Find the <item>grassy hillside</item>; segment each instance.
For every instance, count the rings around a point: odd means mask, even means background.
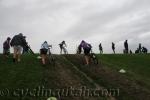
[[[138,55],[132,54],[134,55],[115,55],[111,54],[113,55],[98,55],[98,56],[102,63],[106,65],[115,70],[119,71],[120,69],[124,69],[128,72],[127,73],[126,75],[130,78],[134,78],[132,79],[139,81],[140,79],[141,84],[145,87],[150,89],[150,54],[146,55],[144,54]]]
[[[23,56],[22,62],[18,63],[13,63],[11,57],[7,59],[4,59],[1,54],[0,57],[0,74],[1,72],[0,79],[0,89],[3,93],[4,90],[4,95],[1,95],[1,100],[17,100],[17,99],[27,100],[27,98],[25,98],[25,95],[26,93],[21,94],[21,89],[23,90],[24,88],[24,92],[26,92],[26,89],[32,89],[36,88],[42,84],[43,72],[44,69],[38,65],[40,65],[39,61],[34,57],[35,56],[29,55]],[[16,94],[12,93],[15,91],[18,93]],[[9,91],[9,93],[5,91],[8,89]],[[20,91],[16,90],[19,89],[20,89]],[[20,95],[17,95],[18,94]]]
[[[150,55],[114,55],[109,54],[105,55],[98,55],[99,61],[100,63],[97,65],[84,66],[84,59],[83,55],[55,55],[56,61],[56,66],[48,64],[47,66],[43,67],[40,62],[37,58],[38,55],[23,55],[21,63],[12,63],[12,55],[9,59],[4,59],[2,55],[0,55],[0,74],[1,72],[0,79],[0,100],[46,100],[49,96],[53,96],[60,97],[60,100],[140,100],[145,98],[145,100],[149,100],[150,88],[150,61]],[[101,88],[108,89],[120,89],[119,95],[111,96],[106,95],[106,96],[89,97],[83,96],[83,97],[75,95],[73,96],[66,96],[62,93],[58,95],[58,89],[66,89],[70,87],[74,87],[78,89],[83,86],[93,89]],[[40,90],[39,97],[37,91],[38,87],[45,89],[50,89],[53,93],[48,92],[49,95],[42,95]],[[124,69],[128,72],[124,74],[117,72],[121,69]]]
[[[67,91],[71,88],[77,89],[81,89],[84,86],[88,88],[94,88],[96,87],[92,84],[94,83],[89,82],[87,78],[79,72],[74,69],[71,64],[66,61],[63,56],[55,56],[56,60],[56,66],[50,65],[49,63],[46,67],[42,66],[40,61],[36,57],[39,55],[23,55],[22,57],[22,61],[19,63],[13,63],[12,60],[12,55],[11,57],[7,59],[3,59],[3,55],[0,55],[0,74],[1,72],[0,79],[0,100],[47,100],[48,97],[53,96],[61,98],[57,100],[108,100],[104,97],[88,97],[84,96],[82,97],[76,94],[67,94]],[[41,88],[40,93],[40,95],[37,90],[39,87]],[[44,89],[44,92],[41,90]]]
[[[150,83],[149,78],[150,74],[149,71],[150,71],[149,67],[150,63],[149,61],[150,55],[120,55],[122,54],[117,55],[113,55],[107,54],[109,55],[98,55],[99,61],[99,65],[95,66],[96,65],[91,65],[88,67],[83,66],[83,62],[80,58],[84,59],[83,56],[69,55],[65,57],[72,62],[75,65],[82,71],[84,72],[90,77],[98,84],[107,88],[118,88],[120,89],[120,93],[119,97],[115,97],[119,100],[140,100],[144,98],[147,100],[149,100],[150,88],[149,89]],[[119,73],[120,68],[121,69],[124,69],[128,72],[124,74]]]

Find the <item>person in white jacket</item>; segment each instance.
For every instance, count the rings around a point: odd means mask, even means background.
[[[46,58],[48,50],[50,46],[47,42],[46,40],[41,46],[40,52],[42,60],[42,64],[45,65],[46,65]]]

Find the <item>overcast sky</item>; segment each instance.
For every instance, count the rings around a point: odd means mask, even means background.
[[[112,40],[116,45],[116,52],[122,52],[123,48],[123,44],[124,40],[128,39],[129,43],[129,47],[134,51],[138,46],[139,42],[140,43],[150,49],[150,0],[0,0],[0,38],[1,42],[0,43],[0,52],[2,52],[2,43],[8,36],[12,37],[16,34],[22,32],[26,37],[27,35],[27,40],[31,46],[34,51],[38,52],[41,46],[41,43],[47,40],[51,44],[53,44],[53,53],[59,53],[59,49],[58,44],[64,39],[68,45],[68,49],[70,53],[75,53],[76,48],[78,44],[79,44],[81,40],[85,40],[93,45],[94,52],[98,52],[98,45],[101,41],[103,46],[105,53],[112,53],[111,46]]]

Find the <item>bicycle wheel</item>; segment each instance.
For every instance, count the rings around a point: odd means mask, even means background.
[[[96,65],[98,64],[98,60],[97,56],[93,53],[91,53],[90,56],[92,60],[92,63]]]
[[[56,61],[53,55],[51,55],[51,63],[54,67],[56,63]]]
[[[96,59],[95,57],[93,61],[96,66],[98,63],[99,63],[97,57]]]

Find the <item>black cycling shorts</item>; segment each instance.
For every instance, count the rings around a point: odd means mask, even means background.
[[[89,55],[91,50],[92,49],[86,48],[84,50],[84,54],[87,55]]]
[[[42,54],[46,55],[48,51],[47,49],[40,49],[40,54]]]

